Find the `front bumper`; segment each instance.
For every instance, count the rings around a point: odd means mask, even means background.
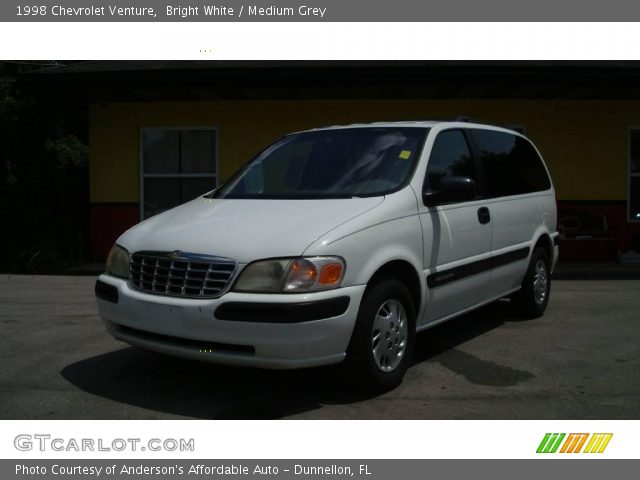
[[[130,344],[171,355],[223,364],[279,369],[300,368],[337,363],[343,360],[350,339],[365,286],[353,286],[322,292],[299,294],[254,294],[230,292],[216,299],[197,299],[152,295],[131,288],[126,280],[104,274],[99,277],[96,287],[98,309],[107,329],[111,335]]]

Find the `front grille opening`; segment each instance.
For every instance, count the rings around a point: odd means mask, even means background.
[[[174,257],[171,252],[137,252],[131,255],[129,267],[131,285],[135,288],[150,293],[162,295],[209,298],[219,296],[227,290],[238,266],[236,260],[219,257],[210,257],[202,255],[184,253],[180,252],[181,256]]]
[[[255,347],[250,345],[241,345],[212,342],[188,339],[160,334],[144,331],[125,326],[114,324],[114,328],[118,331],[124,334],[144,340],[151,340],[184,348],[188,348],[197,352],[204,353],[231,353],[247,355],[255,355]]]

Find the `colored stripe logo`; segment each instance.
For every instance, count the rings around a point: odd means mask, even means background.
[[[603,453],[607,447],[613,435],[612,433],[571,433],[567,435],[566,433],[546,433],[538,447],[535,453]]]

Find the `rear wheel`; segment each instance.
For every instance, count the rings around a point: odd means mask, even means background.
[[[548,304],[549,299],[551,282],[550,273],[550,259],[545,249],[539,247],[533,251],[528,269],[522,283],[521,290],[513,295],[512,300],[517,313],[526,318],[536,318],[542,316]]]
[[[353,378],[362,387],[368,390],[379,391],[389,390],[399,385],[410,364],[415,338],[415,311],[411,297],[405,285],[394,278],[384,278],[371,285],[366,291],[361,303],[356,323],[347,354],[347,365]]]

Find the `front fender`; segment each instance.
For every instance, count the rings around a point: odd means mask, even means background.
[[[390,262],[400,260],[408,263],[414,268],[420,281],[420,292],[426,292],[426,285],[423,268],[423,244],[421,224],[418,215],[411,215],[386,221],[329,242],[318,242],[305,251],[305,255],[338,255],[344,258],[346,262],[346,269],[343,286],[366,285],[379,269]],[[418,317],[421,318],[422,310],[422,305]]]

